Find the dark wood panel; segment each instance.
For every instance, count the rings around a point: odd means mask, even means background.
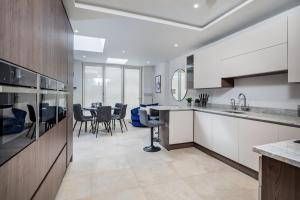
[[[38,149],[37,143],[33,143],[0,168],[0,178],[1,182],[0,187],[0,200],[26,200],[31,198],[38,186],[41,180],[40,181],[39,173],[37,173],[38,160],[36,158],[36,153]]]
[[[71,117],[68,117],[67,134],[67,160],[68,164],[72,161],[73,155],[73,116],[69,116]]]
[[[66,171],[66,146],[62,151],[54,164],[47,175],[43,182],[40,186],[33,198],[33,200],[51,200],[55,199],[55,197],[58,191],[63,178]]]
[[[262,192],[261,197],[262,195],[262,200],[300,200],[300,169],[298,168],[265,156],[262,156]]]
[[[68,59],[68,52],[70,47],[68,44],[68,34],[67,27],[68,19],[62,4],[61,0],[1,0],[0,13],[0,58],[21,66],[67,83]]]

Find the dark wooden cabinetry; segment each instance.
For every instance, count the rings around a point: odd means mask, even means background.
[[[56,194],[59,188],[63,178],[66,171],[66,146],[62,151],[54,164],[50,170],[45,180],[40,186],[33,198],[33,200],[51,200],[55,199]]]
[[[71,160],[73,148],[72,134],[71,130],[73,117],[72,107],[73,101],[73,32],[61,0],[1,0],[0,7],[0,59],[2,59],[68,84],[69,99],[68,100],[68,116],[40,137],[26,148],[0,167],[0,200],[19,200],[36,199],[54,199],[66,169],[67,161]]]
[[[69,47],[68,42],[68,34],[67,27],[69,22],[62,4],[60,0],[9,0],[1,0],[0,13],[0,23],[1,27],[0,32],[0,58],[24,67],[31,70],[61,81],[67,82],[68,70],[68,51]]]

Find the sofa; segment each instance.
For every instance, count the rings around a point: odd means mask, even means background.
[[[156,106],[160,105],[157,103],[153,103],[155,104],[140,104],[140,106],[135,108],[131,110],[131,117],[132,125],[135,127],[143,127],[145,126],[140,123],[139,114],[139,113],[140,107],[148,107],[149,106]]]

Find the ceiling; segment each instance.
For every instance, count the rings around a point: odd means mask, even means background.
[[[246,0],[150,0],[74,0],[79,4],[91,6],[94,9],[85,9],[76,7],[73,0],[63,0],[65,6],[72,25],[73,29],[80,31],[75,34],[104,38],[106,39],[105,45],[103,53],[97,53],[81,51],[74,51],[74,59],[90,62],[104,63],[108,57],[128,59],[128,65],[142,66],[149,65],[154,65],[171,59],[198,48],[205,44],[223,37],[290,8],[300,4],[300,0],[254,0],[225,18],[217,21],[218,18],[229,11],[246,2]],[[194,4],[198,4],[199,8],[193,8]],[[175,42],[179,47],[174,47]],[[198,30],[192,28],[194,27],[199,28]]]

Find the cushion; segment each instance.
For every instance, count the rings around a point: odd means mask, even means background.
[[[15,116],[13,112],[12,113],[12,108],[2,108],[4,109],[0,109],[0,114],[2,118],[15,118]]]

